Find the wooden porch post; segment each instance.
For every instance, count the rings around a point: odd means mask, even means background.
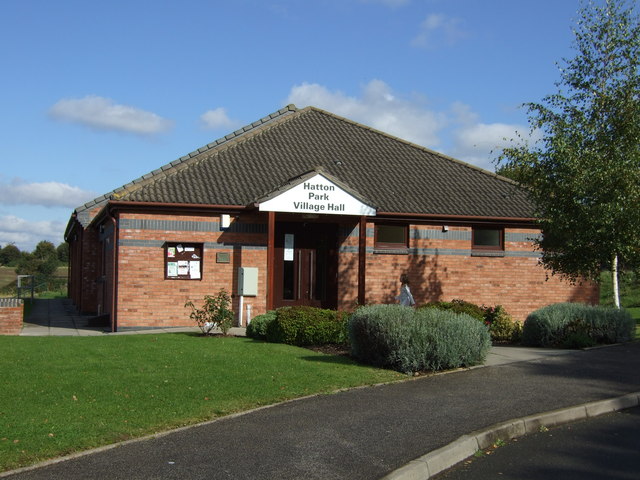
[[[267,311],[273,310],[274,302],[275,269],[275,212],[269,210],[268,215],[268,230],[267,253]]]
[[[361,215],[359,223],[359,240],[358,263],[358,305],[364,305],[366,301],[366,228],[366,217]]]

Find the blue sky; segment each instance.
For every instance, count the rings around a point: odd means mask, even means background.
[[[0,106],[0,246],[12,243],[29,252],[40,239],[62,243],[64,229],[74,208],[293,102],[299,107],[313,105],[493,171],[491,152],[515,131],[527,132],[526,113],[519,105],[552,94],[559,76],[557,62],[573,55],[571,30],[580,5],[579,0],[196,0],[167,1],[3,0],[0,18]]]

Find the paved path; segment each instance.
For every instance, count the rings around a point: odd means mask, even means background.
[[[178,328],[151,328],[129,329],[113,333],[108,326],[93,326],[95,315],[80,315],[70,299],[35,299],[30,314],[25,320],[20,336],[84,336],[135,334],[167,332],[182,332],[187,331],[200,332],[197,326]],[[244,334],[244,329],[232,328],[230,334]]]

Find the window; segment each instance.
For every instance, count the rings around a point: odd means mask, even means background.
[[[503,229],[491,228],[473,228],[472,239],[472,249],[477,250],[503,250],[503,240],[504,234]]]
[[[395,249],[393,250],[401,249],[405,250],[408,249],[408,225],[377,224],[375,228],[375,249]]]
[[[201,244],[169,242],[165,244],[165,278],[179,280],[200,280],[202,275],[202,259],[203,245]]]

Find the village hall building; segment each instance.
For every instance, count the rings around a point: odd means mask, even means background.
[[[397,303],[400,274],[407,273],[417,305],[431,301],[461,299],[481,305],[501,305],[519,321],[538,307],[561,301],[598,303],[598,288],[595,284],[572,285],[546,273],[531,242],[541,234],[526,194],[508,179],[314,107],[299,109],[290,105],[92,201],[74,210],[64,235],[70,247],[69,295],[81,312],[103,316],[114,331],[130,328],[192,326],[185,301],[201,304],[204,295],[215,295],[223,288],[232,296],[234,312],[243,326],[254,316],[282,306],[305,305],[350,311],[363,304]]]

